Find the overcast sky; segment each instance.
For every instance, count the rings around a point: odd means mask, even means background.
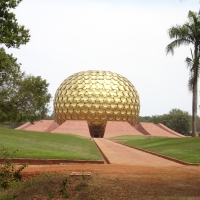
[[[124,76],[132,82],[139,94],[141,106],[140,116],[145,116],[160,115],[168,113],[172,108],[178,108],[191,114],[192,106],[192,95],[188,90],[187,86],[189,74],[185,64],[185,58],[190,55],[190,47],[181,47],[175,50],[174,56],[170,55],[166,56],[165,49],[167,45],[171,42],[167,34],[167,30],[173,25],[178,24],[183,24],[187,19],[188,10],[198,12],[200,5],[198,0],[160,0],[55,0],[23,0],[15,11],[19,24],[22,24],[30,30],[31,39],[29,43],[20,47],[20,49],[9,49],[8,51],[18,58],[18,62],[22,63],[22,70],[29,74],[40,76],[49,83],[49,90],[53,97],[58,87],[64,79],[76,72],[88,70],[106,70],[118,73]]]

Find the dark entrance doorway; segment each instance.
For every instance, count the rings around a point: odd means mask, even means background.
[[[106,123],[102,124],[104,123],[88,123],[90,134],[92,138],[102,138],[104,137],[105,127]]]
[[[100,138],[101,135],[99,134],[94,133],[93,136],[93,138]]]
[[[103,138],[104,134],[104,128],[103,127],[99,125],[100,126],[90,126],[89,128],[91,137],[98,138]]]

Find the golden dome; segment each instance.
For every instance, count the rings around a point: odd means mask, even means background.
[[[129,80],[122,76],[116,73],[105,71],[89,70],[91,71],[84,71],[76,73],[64,80],[58,88],[55,95],[54,102],[54,114],[58,124],[62,124],[67,120],[87,120],[91,136],[94,137],[103,137],[107,121],[126,121],[133,126],[136,124],[139,115],[140,107],[139,97],[137,92],[135,88]]]

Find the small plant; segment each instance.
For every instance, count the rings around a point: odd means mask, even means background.
[[[3,198],[1,199],[3,200],[13,200],[15,197],[8,195],[7,195]]]
[[[50,199],[53,199],[55,196],[55,194],[51,192],[50,192],[48,196],[49,196]]]
[[[75,186],[75,191],[80,191],[89,185],[84,181],[85,182],[82,182]]]
[[[0,187],[4,189],[8,188],[11,183],[21,180],[21,172],[24,168],[28,167],[26,166],[28,165],[24,164],[18,168],[15,167],[17,166],[13,163],[11,154],[12,155],[16,153],[18,150],[12,152],[12,154],[4,147],[2,147],[2,149],[0,151],[0,157],[4,158],[3,159],[3,164],[0,165]]]
[[[78,191],[79,191],[88,186],[88,183],[86,181],[86,174],[85,176],[84,172],[82,172],[82,176],[80,177],[82,177],[82,181],[77,185],[75,186],[75,190]]]
[[[67,186],[68,178],[65,178],[62,182],[61,189],[60,190],[60,194],[61,194],[66,198],[70,197],[69,196],[69,195],[67,191]]]
[[[85,181],[86,179],[86,177],[83,171],[82,174],[82,180]]]

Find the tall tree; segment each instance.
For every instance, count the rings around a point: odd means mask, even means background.
[[[9,47],[19,48],[20,45],[25,44],[30,40],[29,30],[25,29],[26,28],[22,25],[19,25],[16,18],[14,13],[10,11],[16,8],[22,0],[1,0],[0,3],[0,44],[4,44],[7,46],[5,47],[11,48]]]
[[[21,80],[22,80],[23,74],[20,69],[20,64],[17,63],[17,59],[12,56],[12,54],[10,55],[5,52],[4,48],[0,48],[0,122],[4,121],[9,118],[11,118],[7,116],[12,112],[9,112],[9,110],[12,110],[12,105],[11,103],[13,99],[13,97],[16,91]]]
[[[18,91],[16,92],[15,99],[16,99],[14,102],[15,110],[17,110],[18,116],[16,116],[17,121],[22,121],[27,120],[32,122],[38,120],[42,119],[47,116],[49,110],[48,105],[49,102],[51,98],[51,96],[48,92],[48,88],[49,84],[39,76],[34,76],[28,75],[30,76],[24,76],[22,80],[19,85]]]
[[[188,134],[190,132],[191,128],[191,117],[188,112],[183,111],[179,109],[172,109],[169,113],[168,115],[163,115],[162,118],[162,123],[167,126],[173,130],[174,130],[182,134]]]
[[[174,39],[171,43],[167,45],[166,50],[166,54],[170,53],[174,54],[174,49],[182,45],[188,45],[192,44],[194,49],[194,54],[189,66],[190,70],[190,76],[188,84],[190,86],[189,89],[192,90],[192,95],[193,93],[192,100],[192,134],[195,138],[196,134],[196,127],[197,107],[197,101],[198,89],[197,87],[199,75],[199,61],[200,41],[200,16],[195,12],[189,11],[188,16],[188,21],[182,25],[179,25],[173,26],[168,30],[168,34],[170,38],[170,39]],[[186,58],[186,62],[188,60],[189,62],[188,58]]]
[[[20,64],[17,63],[17,59],[12,56],[12,54],[7,54],[3,48],[0,48],[0,122],[11,122],[30,121],[32,122],[36,120],[43,119],[48,113],[48,104],[50,100],[51,96],[48,92],[48,83],[40,77],[28,76],[20,70]]]
[[[48,92],[48,83],[40,77],[28,76],[23,72],[21,72],[19,63],[17,63],[17,59],[11,55],[7,54],[3,48],[0,48],[0,122],[14,122],[25,121],[27,120],[32,122],[33,121],[44,118],[47,114],[48,110],[48,103],[50,100],[51,96]],[[27,43],[30,39],[29,30],[24,27],[23,25],[19,25],[14,13],[11,11],[16,8],[22,0],[0,0],[0,44],[3,44],[7,47],[19,48],[21,44],[22,45]]]

